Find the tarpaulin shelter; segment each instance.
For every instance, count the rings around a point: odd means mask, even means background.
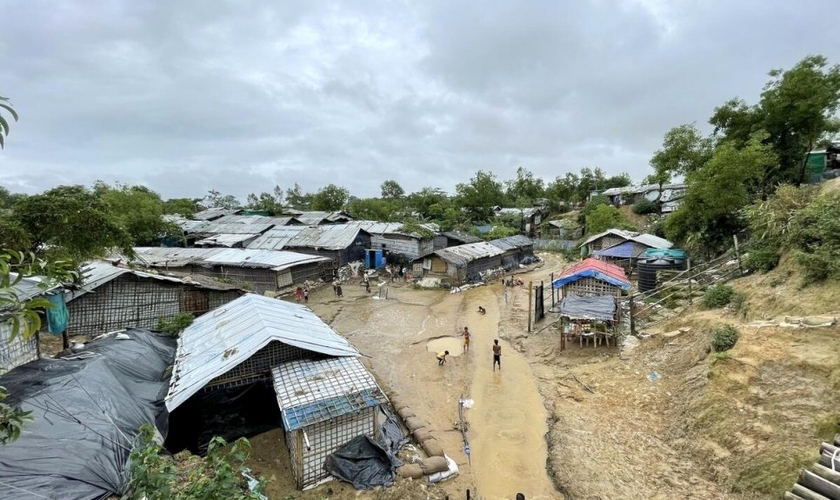
[[[616,319],[617,310],[616,299],[611,296],[568,296],[560,302],[559,310],[560,316],[572,320],[588,320],[611,321]]]
[[[631,285],[622,268],[618,266],[592,258],[588,258],[564,270],[552,283],[553,288],[561,291],[561,297],[566,297],[571,295],[586,296],[608,295],[613,296],[620,296],[622,291],[630,290]]]
[[[89,343],[81,353],[69,358],[39,360],[20,366],[0,377],[0,385],[9,389],[9,397],[5,402],[31,412],[34,421],[27,423],[19,440],[0,447],[0,498],[31,500],[43,498],[69,500],[97,500],[123,493],[127,480],[125,472],[136,432],[142,424],[155,424],[164,436],[167,431],[167,413],[162,401],[169,381],[165,374],[174,357],[176,340],[144,330],[127,330],[128,339],[104,338]]]

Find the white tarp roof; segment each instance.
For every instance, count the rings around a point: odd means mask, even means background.
[[[171,412],[215,378],[226,373],[248,359],[260,349],[274,340],[299,348],[332,356],[360,356],[359,352],[345,339],[338,334],[309,309],[301,305],[253,294],[247,294],[196,319],[194,323],[182,332],[179,339],[169,391],[165,400],[167,409]]]

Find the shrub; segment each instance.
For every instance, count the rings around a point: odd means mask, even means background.
[[[187,470],[179,472],[170,457],[160,455],[163,447],[153,442],[154,429],[146,423],[139,429],[140,445],[131,452],[129,493],[124,498],[135,500],[257,500],[262,498],[258,492],[262,489],[263,481],[258,479],[259,485],[254,492],[250,491],[246,479],[242,476],[242,472],[249,472],[244,463],[248,455],[250,444],[245,438],[239,438],[227,451],[225,439],[214,437],[209,444],[206,458],[191,461],[185,466]]]
[[[642,198],[633,204],[632,209],[634,213],[641,215],[656,213],[658,211],[656,203],[652,201],[645,198]]]
[[[730,350],[731,348],[735,346],[739,338],[739,332],[735,327],[729,324],[727,324],[716,327],[713,332],[712,345],[716,352],[722,352]]]
[[[715,285],[706,291],[703,297],[703,305],[707,308],[720,308],[729,304],[733,297],[735,292],[729,285]]]
[[[746,317],[749,307],[746,294],[735,291],[731,299],[730,304],[733,309],[743,317]]]
[[[158,318],[157,330],[170,334],[173,336],[177,336],[182,331],[188,327],[193,323],[194,317],[190,314],[184,313],[180,313],[172,318]]]
[[[747,254],[743,262],[744,267],[750,270],[756,271],[767,272],[773,269],[778,265],[780,257],[778,250],[770,245],[757,247]]]

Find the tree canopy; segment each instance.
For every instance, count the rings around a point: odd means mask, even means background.
[[[4,149],[5,145],[5,139],[8,135],[10,131],[10,127],[7,119],[4,117],[2,112],[0,112],[0,149]],[[11,105],[9,98],[0,96],[0,109],[5,110],[14,121],[18,121],[19,118],[17,113]]]

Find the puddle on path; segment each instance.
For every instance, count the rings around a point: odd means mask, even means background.
[[[475,478],[478,497],[487,500],[514,499],[516,492],[522,492],[528,500],[554,500],[563,497],[554,488],[546,472],[547,446],[544,436],[547,432],[547,414],[530,368],[524,356],[513,350],[507,341],[500,340],[502,371],[492,371],[492,344],[498,330],[499,313],[496,307],[489,308],[486,315],[469,315],[470,326],[473,333],[473,352],[470,361],[474,364],[470,396],[475,402],[474,408],[467,410],[465,417],[469,423],[472,468]],[[473,310],[472,303],[496,304],[491,290],[475,291],[467,300],[467,311]]]
[[[463,344],[461,339],[453,337],[444,337],[429,341],[427,344],[427,350],[436,354],[443,351],[448,350],[451,357],[456,357],[461,355],[463,351]]]

